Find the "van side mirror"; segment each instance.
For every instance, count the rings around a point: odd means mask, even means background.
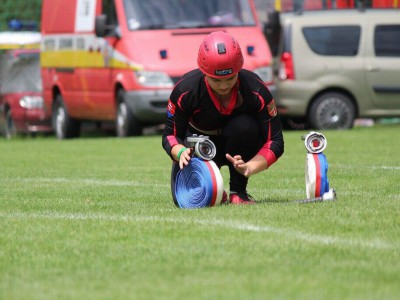
[[[95,17],[95,33],[97,37],[114,36],[118,38],[120,37],[119,30],[118,26],[111,24],[107,24],[107,15],[103,14]]]

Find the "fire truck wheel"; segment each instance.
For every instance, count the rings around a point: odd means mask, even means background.
[[[56,98],[53,108],[52,119],[52,125],[58,139],[66,139],[71,138],[78,137],[80,133],[80,122],[70,117],[64,104],[63,100],[62,95],[58,94]]]
[[[121,89],[117,94],[118,100],[117,104],[116,127],[116,133],[118,137],[137,136],[142,135],[142,126],[134,116],[130,108],[126,103],[125,98],[125,91]]]

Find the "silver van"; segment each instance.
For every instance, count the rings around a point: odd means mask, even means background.
[[[355,118],[367,118],[396,117],[400,116],[400,9],[382,9],[354,10],[306,11],[299,13],[280,13],[281,34],[280,38],[276,102],[282,119],[297,124],[305,124],[314,129],[350,129],[353,125]]]

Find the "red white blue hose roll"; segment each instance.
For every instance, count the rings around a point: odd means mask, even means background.
[[[178,171],[175,181],[175,196],[177,205],[181,208],[185,208],[189,209],[194,208],[199,208],[212,206],[220,204],[223,192],[223,179],[219,170],[215,163],[212,161],[205,161],[196,157],[192,157],[189,164],[182,169]]]
[[[325,193],[329,191],[329,183],[327,174],[328,172],[328,163],[326,157],[323,153],[307,153],[306,162],[305,178],[306,182],[306,194],[308,198],[322,197]]]

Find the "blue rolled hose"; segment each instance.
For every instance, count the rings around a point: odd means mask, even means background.
[[[176,201],[179,207],[188,209],[195,208],[199,208],[213,206],[220,203],[222,197],[223,185],[222,177],[218,169],[213,161],[205,161],[193,156],[190,161],[189,164],[182,169],[178,171],[175,182],[175,193]]]

